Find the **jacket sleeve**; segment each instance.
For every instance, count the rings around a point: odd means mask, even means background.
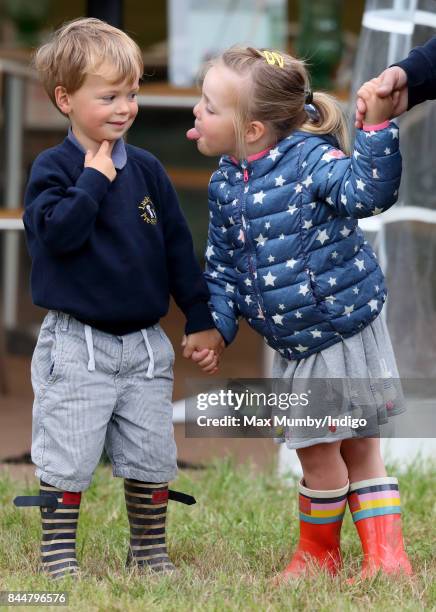
[[[235,291],[237,284],[237,279],[232,260],[231,251],[225,239],[224,225],[220,221],[219,207],[212,195],[209,187],[209,213],[210,217],[206,253],[206,267],[205,276],[210,292],[210,304],[215,325],[223,337],[227,345],[233,341],[237,333],[239,312],[235,298]]]
[[[314,199],[323,201],[333,208],[337,216],[345,217],[362,218],[381,213],[388,209],[396,202],[401,178],[401,156],[399,150],[399,130],[393,122],[386,122],[386,127],[377,131],[369,131],[357,130],[353,153],[349,158],[340,150],[325,143],[321,144],[318,138],[308,138],[308,144],[304,146],[300,166],[302,168],[300,184],[310,189]]]
[[[185,333],[189,334],[215,328],[208,305],[209,291],[200,266],[195,255],[191,233],[181,209],[176,193],[168,176],[159,161],[155,159],[161,212],[163,216],[163,227],[170,293],[186,317]]]
[[[428,41],[425,45],[417,47],[411,50],[408,57],[394,65],[401,67],[407,73],[408,97],[408,109],[418,104],[427,100],[432,100],[436,98],[436,36]]]
[[[34,234],[39,242],[43,244],[53,255],[62,255],[78,249],[86,242],[93,230],[100,203],[107,191],[111,183],[105,175],[92,168],[85,168],[78,178],[75,184],[71,184],[71,180],[60,167],[58,163],[47,154],[42,154],[34,162],[25,196],[25,210],[23,219],[26,231]]]

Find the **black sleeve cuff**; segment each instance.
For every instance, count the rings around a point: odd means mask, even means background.
[[[215,329],[215,325],[208,306],[207,302],[200,302],[191,306],[186,310],[184,312],[187,320],[185,328],[185,334],[190,334],[203,331],[210,329]]]

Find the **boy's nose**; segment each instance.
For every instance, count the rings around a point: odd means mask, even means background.
[[[200,105],[198,102],[194,107],[193,109],[193,113],[196,118],[200,117],[199,116],[199,109]]]
[[[127,101],[128,100],[120,100],[117,106],[117,112],[120,114],[127,114],[129,111],[129,105]]]

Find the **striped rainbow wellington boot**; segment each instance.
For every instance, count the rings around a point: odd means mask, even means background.
[[[154,483],[142,482],[130,479],[124,479],[125,498],[130,528],[130,543],[127,561],[127,566],[135,565],[140,568],[147,568],[155,572],[173,572],[177,570],[168,557],[166,545],[166,517],[168,501],[168,483]]]
[[[58,579],[70,575],[77,575],[78,567],[76,556],[76,535],[81,497],[81,493],[63,491],[59,489],[41,481],[40,488],[40,496],[53,495],[57,498],[57,508],[41,506],[42,532],[41,552],[42,566],[43,570],[53,578]]]
[[[351,483],[348,501],[354,522],[360,538],[364,555],[361,574],[361,578],[368,578],[380,571],[387,574],[403,573],[408,575],[412,575],[412,569],[404,548],[401,519],[401,505],[397,479],[392,477],[381,477]]]
[[[317,569],[326,571],[332,576],[336,575],[342,566],[342,559],[340,547],[340,533],[347,499],[347,495],[349,487],[348,482],[344,487],[334,490],[312,490],[303,485],[303,480],[299,486],[300,536],[298,545],[288,566],[276,577],[276,583],[299,577],[310,573]]]

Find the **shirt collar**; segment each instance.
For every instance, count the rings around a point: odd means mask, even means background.
[[[111,157],[114,165],[117,170],[123,169],[127,162],[127,154],[124,141],[121,137],[115,141],[112,151]],[[69,127],[68,134],[68,139],[83,153],[87,153],[83,147],[77,139],[73,133],[71,127]]]

